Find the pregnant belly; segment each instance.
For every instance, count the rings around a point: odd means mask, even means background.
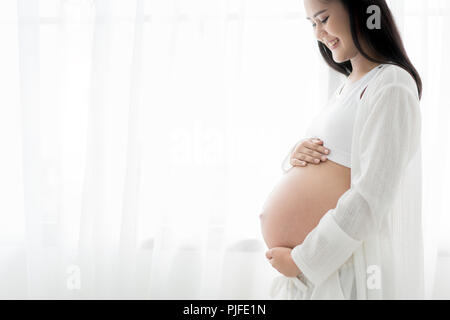
[[[340,196],[350,188],[350,169],[328,160],[318,165],[309,164],[305,167],[294,167],[284,174],[269,196],[264,205],[260,218],[262,234],[268,248],[279,247],[286,247],[293,248],[302,243],[310,231],[314,229],[324,214],[335,207]]]

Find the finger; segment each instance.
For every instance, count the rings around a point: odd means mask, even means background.
[[[326,155],[330,154],[329,153],[329,149],[326,148],[321,145],[319,145],[315,143],[307,143],[306,146],[308,148],[314,150],[319,153]]]
[[[271,249],[265,252],[267,253],[265,254],[267,259],[272,259],[272,250]]]
[[[310,143],[321,144],[323,145],[323,141],[317,138],[313,138],[308,141],[312,142]]]
[[[306,143],[315,143],[313,142],[317,141],[317,143],[321,143],[320,141],[313,138],[309,138],[311,139],[304,139],[302,140],[293,148],[291,153],[293,154],[298,152],[303,149],[303,145]]]
[[[305,148],[304,153],[305,153],[309,155],[315,159],[316,159],[320,160],[318,162],[327,160],[326,159],[326,156],[319,152],[312,149]]]
[[[303,161],[293,158],[291,158],[290,163],[293,166],[301,166],[303,167],[307,165],[307,163]]]
[[[293,157],[301,161],[314,164],[317,164],[321,161],[318,159],[316,159],[310,156],[303,153],[296,153]],[[319,161],[314,161],[317,160]]]

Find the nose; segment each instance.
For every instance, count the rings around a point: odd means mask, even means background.
[[[324,42],[323,40],[326,34],[326,30],[324,30],[323,26],[320,24],[318,24],[315,31],[317,40],[322,41],[320,42]]]

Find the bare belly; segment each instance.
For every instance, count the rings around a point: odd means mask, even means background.
[[[349,168],[328,160],[317,165],[309,164],[305,167],[294,167],[284,174],[269,196],[264,205],[260,218],[262,234],[268,248],[279,247],[286,247],[293,248],[303,242],[305,238],[316,226],[324,214],[335,207],[340,196],[350,188],[351,172]]]

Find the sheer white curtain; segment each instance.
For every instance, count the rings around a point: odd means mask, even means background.
[[[320,60],[308,25],[297,1],[283,1],[53,0],[9,0],[0,2],[2,25],[1,82],[3,89],[1,114],[2,142],[2,185],[0,259],[1,297],[12,298],[267,298],[271,277],[276,274],[264,258],[265,247],[259,232],[259,212],[266,196],[281,173],[280,164],[287,151],[302,135],[307,121],[325,97],[318,98],[327,82],[326,68]]]
[[[168,299],[191,298],[266,299],[271,279],[276,273],[264,258],[265,246],[259,231],[259,210],[281,174],[280,163],[294,143],[302,137],[309,120],[325,102],[327,89],[335,85],[335,74],[329,72],[319,55],[310,26],[305,19],[301,0],[2,0],[0,4],[0,41],[0,82],[3,93],[0,98],[1,191],[0,216],[0,298],[109,298]],[[450,227],[445,189],[449,174],[447,166],[448,105],[444,90],[449,84],[444,74],[450,70],[444,58],[448,45],[444,39],[449,30],[449,4],[445,1],[395,1],[395,13],[399,15],[408,50],[424,78],[423,116],[426,123],[424,137],[425,201],[430,295],[435,292],[434,275],[447,279],[448,273],[436,272],[438,245],[450,252],[444,226]],[[442,232],[441,239],[436,235],[440,225]]]

